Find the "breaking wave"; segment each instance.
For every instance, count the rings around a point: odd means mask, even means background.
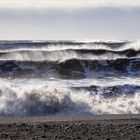
[[[136,114],[140,113],[140,49],[140,45],[139,41],[129,42],[131,41],[54,41],[0,41],[0,115],[5,116],[31,116],[54,115],[83,115],[106,114]]]
[[[134,87],[126,85],[121,87],[107,87],[100,89],[98,87],[98,93],[97,91],[92,89],[93,90],[80,89],[56,88],[44,86],[45,87],[35,87],[32,85],[25,85],[21,87],[1,87],[0,104],[0,114],[4,116],[26,116],[59,115],[84,115],[107,114],[124,114],[133,113],[135,114],[140,113],[140,94],[138,93],[140,89],[140,87]],[[118,94],[120,89],[120,93],[117,97],[114,93]]]
[[[10,77],[19,78],[27,76],[27,77],[31,77],[36,78],[36,77],[40,78],[47,77],[62,78],[80,78],[93,77],[91,78],[97,77],[116,76],[124,76],[122,75],[129,76],[139,76],[140,72],[140,59],[138,58],[134,58],[132,59],[126,59],[106,60],[86,60],[72,59],[65,61],[61,62],[57,61],[56,62],[50,61],[41,61],[37,62],[33,61],[8,61],[10,60],[4,61],[0,61],[0,76],[3,77]]]

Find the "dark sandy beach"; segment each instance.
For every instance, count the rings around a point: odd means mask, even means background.
[[[1,117],[0,120],[0,139],[2,140],[9,139],[11,140],[24,139],[32,140],[30,139],[38,140],[49,139],[47,140],[68,139],[73,139],[78,140],[76,139],[93,140],[139,140],[140,138],[140,115],[103,115],[99,116],[95,116],[77,117],[79,116],[73,117],[58,117],[54,116],[46,117],[35,117],[17,118]]]
[[[81,40],[46,40],[42,41],[28,40],[17,40],[13,41],[7,40],[3,41],[0,41],[0,116],[10,116],[8,117],[0,117],[0,140],[13,140],[24,139],[29,140],[33,139],[40,140],[60,140],[71,139],[76,140],[80,139],[87,140],[140,140],[140,115],[102,115],[105,114],[140,114],[140,45],[139,41],[117,41]],[[96,114],[101,114],[100,116],[94,115]],[[85,115],[83,117],[78,115]],[[45,116],[43,117],[36,117],[38,116]]]

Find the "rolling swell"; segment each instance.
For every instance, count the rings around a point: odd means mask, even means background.
[[[67,60],[63,62],[43,61],[38,62],[26,61],[0,61],[0,75],[6,77],[6,76],[21,77],[24,75],[28,75],[33,77],[36,76],[42,76],[40,75],[46,76],[44,75],[49,76],[49,74],[53,75],[54,77],[69,78],[84,78],[90,74],[90,76],[94,76],[92,77],[99,75],[100,73],[104,74],[104,76],[112,75],[113,73],[116,74],[121,75],[134,76],[139,75],[140,69],[140,59],[136,58],[137,59],[126,59],[106,60],[85,60],[73,59]]]
[[[135,42],[121,41],[105,41],[107,42],[99,41],[80,41],[82,42],[78,41],[0,41],[0,52],[18,51],[27,50],[31,50],[29,51],[36,50],[54,51],[67,50],[71,49],[76,50],[95,50],[103,49],[106,50],[120,50],[132,49],[130,48],[138,50],[137,49],[139,48],[140,50],[140,48],[138,45],[136,48],[136,44]]]
[[[18,40],[20,41],[2,41],[0,42],[0,46],[1,48],[5,46],[9,47],[7,48],[25,46],[27,47],[28,45],[28,47],[35,46],[37,47],[38,46],[56,45],[76,45],[74,46],[79,45],[83,45],[87,44],[88,45],[92,44],[103,45],[109,46],[113,48],[116,47],[120,47],[129,43],[131,42],[127,41],[105,41],[107,42],[103,41],[84,41],[86,42],[82,41],[62,41],[64,40],[60,41],[27,41],[29,40],[24,41]]]

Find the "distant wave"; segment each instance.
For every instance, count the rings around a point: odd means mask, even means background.
[[[124,58],[139,58],[140,54],[140,46],[135,42],[89,42],[59,41],[42,42],[22,41],[8,41],[4,42],[0,42],[0,60],[7,60],[28,61],[65,61],[71,59],[90,60],[112,60]]]
[[[63,50],[57,51],[59,50],[53,51],[35,50],[17,50],[1,51],[0,54],[0,60],[9,60],[26,61],[61,61],[65,61],[71,59],[92,60],[112,60],[124,58],[138,58],[140,55],[140,50],[126,49],[128,50],[118,51],[113,50],[115,51],[100,49],[95,50],[89,49],[81,49],[83,50],[77,49],[66,49],[68,50]]]
[[[111,49],[109,50],[117,49],[115,50],[130,48],[135,46],[135,48],[138,47],[136,43],[137,42],[130,42],[126,41],[114,42],[110,41],[106,42],[100,41],[93,41],[95,42],[89,41],[84,42],[80,41],[36,41],[38,42],[30,41],[1,41],[0,44],[0,50],[6,51],[11,50],[39,50],[54,51],[59,50],[76,49]]]

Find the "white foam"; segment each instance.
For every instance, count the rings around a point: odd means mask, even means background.
[[[0,78],[0,84],[1,86],[5,86],[6,85],[10,87],[8,88],[15,87],[23,87],[29,89],[26,87],[31,87],[31,89],[43,87],[42,88],[45,86],[46,87],[62,88],[79,87],[87,87],[95,85],[95,86],[108,87],[119,85],[136,85],[140,86],[140,77],[129,77],[121,76],[115,77],[109,76],[105,78],[104,79],[101,75],[100,79],[99,77],[96,78],[95,76],[94,78],[92,77],[85,78],[81,80],[82,79],[61,79],[52,77],[46,78],[46,77],[38,79],[31,78],[29,79],[25,77],[26,78],[18,79],[12,79]]]
[[[0,101],[0,114],[3,115],[25,116],[32,115],[47,115],[51,114],[62,115],[76,115],[81,114],[85,115],[90,114],[127,114],[131,113],[136,114],[140,113],[140,93],[136,93],[132,95],[122,95],[118,97],[105,98],[100,94],[95,94],[94,91],[78,90],[71,89],[70,87],[74,85],[76,86],[82,86],[83,79],[82,81],[61,80],[61,82],[58,80],[50,80],[50,82],[39,80],[34,80],[36,79],[31,80],[17,79],[16,80],[0,79],[0,88],[1,92]],[[95,82],[94,80],[90,81],[91,80],[84,81],[84,87],[87,84],[94,84],[107,86],[112,85],[117,85],[118,83],[122,84],[127,83],[133,84],[135,83],[139,84],[139,79],[135,80],[134,78],[132,83],[132,81],[129,82],[128,79],[116,81],[112,82],[110,78],[110,80],[100,80]],[[79,82],[79,85],[77,83]]]
[[[56,51],[52,52],[40,51],[21,52],[15,51],[17,52],[9,52],[5,54],[1,54],[0,56],[0,60],[8,60],[25,61],[64,61],[72,59],[87,60],[103,60],[101,59],[108,60],[115,60],[119,58],[119,59],[122,58],[122,59],[125,58],[130,59],[124,54],[125,55],[121,54],[107,53],[100,55],[98,55],[90,53],[86,54],[88,53],[82,54],[77,52],[73,50],[68,50],[70,51],[64,50],[66,51]],[[140,56],[135,56],[137,57],[130,57],[133,58],[137,58]]]

